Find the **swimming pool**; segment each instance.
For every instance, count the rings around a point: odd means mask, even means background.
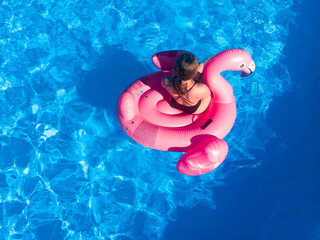
[[[296,50],[300,44],[316,53],[320,48],[311,48],[314,41],[308,41],[311,31],[316,31],[316,22],[306,18],[316,17],[314,10],[320,6],[314,2],[302,5],[289,1],[200,1],[196,7],[185,1],[164,1],[160,3],[152,0],[111,1],[107,3],[96,1],[3,1],[0,10],[0,45],[1,49],[0,104],[0,239],[233,239],[236,235],[250,239],[281,239],[285,236],[314,239],[320,234],[315,225],[319,222],[319,179],[315,174],[320,166],[313,160],[319,157],[319,150],[315,149],[318,140],[311,135],[320,129],[315,122],[319,114],[319,99],[315,94],[320,84],[311,84],[319,72],[316,67],[318,62],[310,52],[309,61],[298,61],[312,69],[302,75],[292,58],[301,59],[306,51]],[[116,118],[115,109],[117,98],[126,86],[139,77],[155,71],[149,58],[158,51],[173,49],[186,49],[193,52],[201,59],[228,48],[242,48],[251,53],[257,65],[256,74],[250,78],[240,80],[236,73],[223,73],[233,86],[238,106],[238,114],[235,126],[226,139],[231,149],[223,165],[212,173],[197,177],[182,176],[175,168],[180,153],[162,152],[145,148],[132,141],[121,130]],[[306,22],[304,37],[297,38],[299,31],[292,30],[296,18],[299,27]],[[298,143],[297,136],[304,139],[304,148]],[[296,105],[289,105],[295,98],[299,99]],[[301,111],[301,116],[295,114],[295,107]],[[299,201],[308,203],[308,207],[298,204]],[[307,107],[303,105],[303,100],[308,102]],[[310,79],[301,82],[307,75]],[[308,94],[300,93],[305,88]],[[304,158],[305,166],[299,159]]]

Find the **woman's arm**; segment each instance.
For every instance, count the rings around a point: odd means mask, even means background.
[[[202,74],[204,66],[204,63],[199,63],[197,71]]]
[[[166,89],[165,85],[165,81],[166,77],[163,77],[161,81],[161,86]]]
[[[166,89],[168,89],[170,87],[169,80],[169,76],[166,76],[162,78],[161,82],[161,86]]]
[[[198,88],[199,90],[197,92],[197,96],[200,100],[201,99],[207,98],[211,96],[211,92],[207,85],[203,83],[198,83],[200,84],[197,84],[199,88]]]
[[[196,76],[195,74],[194,80],[197,82],[202,82],[203,84],[202,71],[203,73],[204,64],[202,63],[201,62],[198,66]]]
[[[161,86],[165,89],[166,89],[169,94],[172,95],[173,93],[173,91],[171,83],[171,78],[173,77],[169,76],[166,76],[162,78],[161,82]]]

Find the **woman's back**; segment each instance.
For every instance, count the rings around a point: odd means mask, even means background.
[[[192,79],[185,81],[186,87],[186,92],[184,93],[179,92],[177,85],[180,84],[178,78],[172,76],[168,76],[163,78],[162,85],[168,92],[172,97],[171,102],[171,106],[179,109],[187,113],[199,114],[205,111],[209,104],[211,99],[211,93],[208,87],[203,83],[197,82]]]

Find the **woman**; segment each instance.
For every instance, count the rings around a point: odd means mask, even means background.
[[[198,114],[204,112],[208,106],[210,102],[211,98],[211,92],[207,86],[203,82],[201,77],[204,65],[202,63],[198,64],[196,57],[191,53],[183,53],[176,59],[174,67],[175,72],[176,76],[167,76],[162,79],[162,85],[168,92],[171,96],[171,101],[170,103],[171,107],[181,110],[189,114]]]

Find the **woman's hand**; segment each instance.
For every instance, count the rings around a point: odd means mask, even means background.
[[[204,63],[200,63],[198,66],[197,71],[198,72],[202,74],[204,66]]]
[[[195,80],[193,81],[199,82],[203,82],[202,75],[203,70],[204,66],[203,62],[202,64],[201,62],[198,66],[196,75],[195,76],[193,79]]]

